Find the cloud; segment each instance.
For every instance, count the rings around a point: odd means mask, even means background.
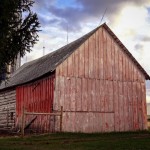
[[[146,98],[146,102],[149,103],[150,103],[150,96],[147,95]]]
[[[138,51],[144,50],[143,49],[143,44],[137,43],[139,44],[136,44],[134,49]]]
[[[141,41],[146,42],[150,42],[150,36],[145,35],[145,37],[144,35],[141,39]]]
[[[107,8],[107,10],[105,18],[108,18],[111,21],[115,20],[116,17],[122,8],[128,5],[140,6],[142,5],[146,6],[146,5],[148,2],[148,0],[125,0],[127,1],[121,0],[111,0],[107,1],[101,0],[74,0],[75,7],[72,5],[68,5],[65,7],[61,7],[58,5],[53,4],[53,5],[46,6],[47,11],[56,17],[60,18],[60,24],[58,25],[64,29],[66,28],[66,24],[69,24],[72,31],[73,30],[80,30],[83,24],[90,22],[88,21],[96,22],[96,24],[99,23],[106,8]],[[103,20],[106,21],[105,19]]]
[[[146,88],[149,89],[149,93],[148,93],[150,97],[150,81],[147,81],[146,84]]]
[[[54,4],[56,0],[49,0],[51,1],[43,0],[35,0],[34,7],[36,9],[47,9],[45,8],[49,5],[53,5]]]

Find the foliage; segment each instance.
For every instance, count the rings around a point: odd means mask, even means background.
[[[31,8],[33,5],[34,1],[32,0],[1,0],[0,3],[0,53],[0,73],[4,71],[6,69],[6,65],[14,63],[14,59],[17,58],[17,55],[20,54],[22,58],[24,56],[26,52],[30,52],[32,50],[31,49],[38,40],[38,34],[39,23],[38,19],[37,14],[32,12]]]

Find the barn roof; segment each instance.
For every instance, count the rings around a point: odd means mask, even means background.
[[[145,79],[150,80],[150,77],[142,67],[136,60],[132,55],[117,37],[105,23],[90,32],[82,37],[69,44],[68,44],[57,50],[40,58],[27,63],[26,63],[17,70],[12,76],[7,83],[2,83],[2,86],[1,84],[0,89],[4,89],[8,88],[13,87],[27,83],[28,83],[41,77],[45,75],[54,71],[58,65],[64,61],[67,58],[82,44],[94,33],[101,27],[104,27],[114,39],[121,47],[124,51],[133,61],[136,65],[141,71],[145,76]]]

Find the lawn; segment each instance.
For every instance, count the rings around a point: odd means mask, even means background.
[[[150,132],[146,131],[148,132],[124,133],[118,133],[98,134],[87,134],[75,133],[77,134],[69,133],[58,133],[45,135],[37,136],[28,136],[23,138],[17,137],[1,137],[0,140],[0,150],[100,150],[150,150]]]

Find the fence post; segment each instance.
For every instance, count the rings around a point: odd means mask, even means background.
[[[23,105],[23,107],[22,110],[23,108],[22,113],[22,123],[21,132],[21,136],[24,137],[24,133],[25,121],[25,107]]]
[[[60,121],[60,132],[62,132],[62,124],[63,112],[63,106],[61,106],[61,110]]]

